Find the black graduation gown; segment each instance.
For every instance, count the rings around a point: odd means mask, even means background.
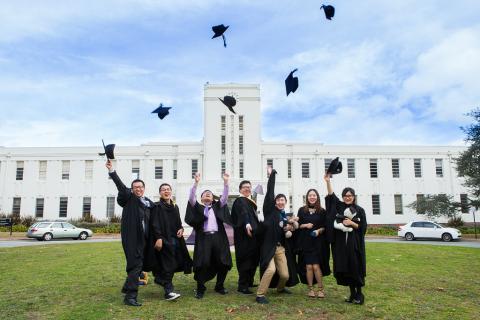
[[[257,267],[259,262],[259,247],[261,239],[259,232],[259,221],[256,213],[257,207],[253,201],[244,197],[238,197],[233,203],[231,216],[232,226],[234,230],[234,241],[236,260],[236,264],[238,272],[248,271]],[[248,223],[251,225],[253,237],[249,237],[245,228]]]
[[[296,267],[295,257],[293,253],[293,248],[294,242],[289,239],[285,238],[283,229],[280,225],[281,217],[280,219],[281,212],[276,208],[274,191],[276,171],[274,169],[269,178],[267,185],[267,192],[264,199],[263,209],[264,219],[261,230],[263,234],[263,239],[260,250],[260,275],[262,277],[275,253],[277,246],[277,242],[282,243],[285,249],[285,253],[289,275],[286,286],[291,287],[299,283]],[[273,288],[277,287],[279,277],[277,271],[271,281],[269,287]]]
[[[194,208],[188,201],[185,218],[185,222],[195,229],[195,240],[193,262],[193,269],[195,273],[195,280],[197,280],[196,275],[197,271],[201,269],[210,267],[211,261],[210,250],[207,250],[207,243],[205,239],[204,229],[204,223],[206,219],[204,212],[205,206],[196,201]],[[221,250],[220,255],[220,261],[229,271],[232,266],[232,260],[229,246],[228,237],[225,230],[224,223],[231,224],[231,219],[228,207],[227,205],[221,206],[220,201],[215,201],[212,206],[218,227],[218,236],[217,240],[221,241],[220,246]],[[208,271],[206,278],[201,280],[209,281],[214,278],[218,271],[212,266]]]
[[[144,252],[146,245],[146,237],[142,222],[145,221],[145,226],[148,227],[150,214],[151,209],[147,209],[141,200],[132,193],[131,189],[125,186],[116,172],[109,173],[118,190],[117,203],[123,208],[121,220],[121,237],[122,245],[127,262],[126,267],[127,273],[135,267],[143,265],[144,256]],[[153,205],[153,202],[146,198],[152,209]]]
[[[364,209],[357,205],[352,205],[356,209],[359,228],[350,232],[346,241],[345,232],[333,228],[333,222],[337,213],[343,214],[347,206],[344,202],[340,201],[336,195],[326,195],[326,205],[330,231],[332,235],[332,248],[334,275],[339,285],[350,286],[350,285],[359,286],[364,286],[365,282],[366,270],[365,239],[365,235],[367,227],[366,215]]]
[[[168,204],[162,201],[156,202],[151,215],[150,223],[152,236],[152,246],[158,239],[162,239],[163,245],[160,251],[155,250],[156,265],[155,266],[156,271],[171,273],[176,272],[183,272],[187,274],[191,273],[192,263],[185,241],[183,237],[178,238],[176,235],[177,231],[182,228],[182,225],[179,212],[179,207],[175,204]]]
[[[298,254],[298,272],[302,283],[308,284],[306,277],[306,266],[304,260],[304,254],[316,254],[319,258],[319,265],[322,272],[322,276],[327,276],[331,274],[329,262],[330,258],[330,251],[329,244],[327,240],[326,231],[316,237],[312,237],[310,234],[312,230],[318,229],[322,227],[327,228],[327,212],[322,208],[320,212],[316,212],[312,214],[305,212],[304,207],[301,207],[298,211],[297,215],[299,219],[299,224],[304,224],[311,223],[314,225],[312,229],[299,229],[295,231],[296,235],[296,251]],[[316,283],[316,279],[314,277],[314,283]]]

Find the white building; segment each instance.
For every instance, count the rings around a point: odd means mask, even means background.
[[[259,183],[266,186],[266,166],[271,163],[278,172],[276,192],[286,194],[289,199],[290,207],[295,213],[304,202],[304,195],[309,188],[317,188],[323,198],[327,190],[322,177],[332,158],[339,157],[343,164],[343,172],[332,179],[337,195],[346,186],[354,187],[358,195],[357,201],[366,211],[369,224],[394,224],[406,222],[418,217],[414,211],[405,207],[420,196],[430,194],[452,194],[457,201],[466,201],[467,191],[462,185],[463,180],[458,178],[453,159],[466,148],[454,146],[330,146],[319,143],[275,143],[261,141],[260,85],[232,84],[218,85],[206,84],[204,88],[204,139],[200,142],[168,143],[150,143],[137,146],[116,146],[114,166],[126,185],[137,175],[146,182],[146,195],[157,202],[159,185],[164,182],[171,183],[178,204],[183,215],[193,174],[196,170],[202,173],[201,189],[205,186],[219,194],[222,189],[221,171],[225,170],[231,174],[230,194],[233,198],[238,195],[238,185],[241,180],[250,180],[253,186]],[[29,148],[12,148],[0,147],[0,213],[18,212],[22,215],[36,216],[43,219],[78,218],[89,211],[96,218],[104,219],[114,214],[121,215],[121,209],[115,202],[116,190],[114,183],[108,178],[104,157],[97,156],[102,147]],[[231,113],[217,98],[232,94],[237,99],[236,114]],[[463,214],[464,221],[471,221],[471,215]],[[259,204],[264,200],[259,196]]]

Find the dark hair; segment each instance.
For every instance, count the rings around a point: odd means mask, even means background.
[[[275,201],[278,199],[283,197],[287,203],[287,199],[285,195],[281,193],[279,195],[278,193],[275,197]]]
[[[172,189],[171,185],[167,183],[162,183],[159,187],[159,193],[161,189],[163,186],[167,186],[171,188],[169,189]]]
[[[210,192],[212,195],[213,197],[213,192],[211,190],[207,189],[205,190],[201,193],[201,198],[206,192]]]
[[[308,194],[313,191],[317,196],[317,199],[315,203],[314,202],[314,207],[316,212],[320,212],[323,208],[321,206],[320,200],[320,196],[317,190],[313,188],[308,190],[305,197],[305,201],[304,212],[307,213],[309,212],[309,205],[308,198]]]
[[[241,190],[241,188],[242,188],[244,184],[250,184],[251,186],[251,182],[247,180],[244,180],[240,182],[239,186],[239,190]]]
[[[350,187],[347,187],[343,189],[342,193],[342,197],[344,197],[349,191],[353,196],[354,197],[353,204],[356,204],[356,197],[354,189]]]
[[[140,179],[136,179],[131,182],[131,187],[133,190],[133,185],[134,183],[141,182],[144,188],[145,186],[145,184],[143,180]]]

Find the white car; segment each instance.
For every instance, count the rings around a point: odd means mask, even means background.
[[[58,221],[50,222],[46,221],[44,222],[38,222],[29,227],[26,235],[30,238],[35,238],[40,241],[49,241],[53,239],[60,238],[69,238],[76,239],[85,240],[93,235],[93,232],[89,229],[79,228],[69,223],[62,221]]]
[[[458,229],[446,227],[444,227],[436,223],[428,221],[415,221],[407,223],[407,224],[398,228],[398,237],[404,237],[406,240],[411,241],[418,238],[425,238],[440,239],[447,242],[453,240],[461,239],[461,233]]]

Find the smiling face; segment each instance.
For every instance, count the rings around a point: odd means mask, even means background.
[[[210,205],[213,201],[213,194],[212,192],[207,190],[208,191],[204,191],[201,196],[201,202],[205,205]]]
[[[132,191],[135,195],[135,196],[139,197],[143,197],[145,191],[145,187],[143,183],[144,182],[138,181],[132,183]]]
[[[251,184],[248,182],[244,182],[240,187],[240,191],[239,189],[240,194],[241,194],[245,197],[249,197],[251,194]]]
[[[286,201],[287,202],[285,198],[283,197],[279,197],[275,200],[275,204],[276,208],[280,210],[284,210],[286,205]]]
[[[172,194],[172,190],[170,186],[168,185],[162,185],[159,190],[160,196],[162,200],[166,201],[170,201],[171,199]]]
[[[343,196],[343,200],[345,204],[349,205],[354,203],[355,197],[350,191],[347,191]]]
[[[309,205],[313,205],[317,202],[318,198],[317,194],[312,190],[308,193],[307,198],[307,200]]]

